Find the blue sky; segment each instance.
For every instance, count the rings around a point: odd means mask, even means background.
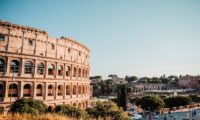
[[[0,0],[0,19],[14,23],[39,28],[48,31],[49,35],[53,37],[68,36],[73,38],[89,47],[90,51],[90,57],[91,75],[101,75],[106,77],[110,74],[118,74],[121,78],[126,75],[147,76],[160,76],[164,74],[169,75],[173,74],[174,75],[185,74],[198,75],[200,72],[200,1],[198,0],[127,0],[70,0]]]

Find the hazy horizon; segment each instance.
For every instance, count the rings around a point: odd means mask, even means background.
[[[6,21],[16,24],[33,27],[45,30],[49,33],[49,36],[56,37],[64,36],[71,37],[87,46],[90,50],[90,60],[91,72],[90,76],[99,75],[103,76],[105,79],[110,74],[116,74],[121,77],[135,75],[135,76],[144,77],[160,76],[164,74],[167,76],[172,75],[198,75],[200,72],[200,54],[198,53],[200,50],[200,1],[196,0],[169,0],[165,1],[155,0],[150,1],[146,0],[141,1],[137,0],[116,1],[112,0],[108,1],[104,0],[98,1],[87,0],[83,1],[79,0],[75,1],[61,0],[33,0],[26,1],[28,0],[0,0],[0,19]]]

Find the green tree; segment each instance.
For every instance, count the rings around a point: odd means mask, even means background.
[[[109,117],[113,120],[130,120],[130,119],[126,113],[121,109],[118,107],[117,106],[114,102],[110,101],[108,101],[102,102],[98,101],[94,103],[93,102],[91,108],[87,108],[86,110],[90,116],[90,117],[95,118],[98,120],[99,118],[103,118],[104,120]]]
[[[0,113],[1,115],[4,111],[4,107],[2,106],[0,106]]]
[[[170,107],[168,108],[183,106],[190,104],[192,101],[193,100],[189,97],[183,96],[176,96],[174,97],[168,97],[164,99],[165,105],[165,107]]]
[[[145,96],[141,98],[137,98],[135,102],[137,104],[135,105],[140,105],[142,109],[154,111],[154,110],[158,110],[164,107],[165,104],[164,103],[162,99],[156,96]]]
[[[189,96],[192,100],[192,102],[195,102],[199,103],[200,101],[200,97],[197,95],[189,95]]]
[[[128,77],[130,76],[126,76],[125,79],[127,82],[131,82],[137,80],[138,78],[139,77],[133,76]]]
[[[121,85],[118,85],[117,101],[118,106],[123,108],[123,110],[126,110],[127,108],[127,89],[125,84]]]
[[[47,107],[42,101],[31,99],[33,98],[28,98],[28,99],[26,98],[22,98],[18,100],[13,103],[11,107],[10,111],[14,113],[24,113],[37,114],[41,114],[46,112],[47,108]]]
[[[79,118],[87,119],[88,118],[88,114],[83,110],[72,106],[70,105],[59,105],[55,107],[54,112],[59,114],[66,115],[72,117],[78,118],[81,119]]]

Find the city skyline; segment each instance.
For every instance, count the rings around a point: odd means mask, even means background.
[[[104,1],[106,0],[100,1],[68,1],[60,0],[59,2],[51,0],[52,1],[38,1],[40,0],[30,1],[21,0],[17,1],[11,0],[10,1],[2,0],[0,6],[0,19],[14,23],[42,29],[48,31],[50,36],[58,37],[62,36],[71,37],[89,47],[90,53],[91,76],[96,75],[101,75],[106,78],[109,74],[116,74],[123,78],[126,75],[135,75],[140,77],[144,76],[148,76],[175,75],[185,74],[198,75],[200,72],[200,55],[198,54],[200,42],[200,1],[194,0],[191,1],[183,0],[172,1],[174,0],[162,1],[155,0],[151,1]]]

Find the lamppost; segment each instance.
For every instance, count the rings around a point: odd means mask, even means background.
[[[10,95],[10,106],[11,108],[12,99],[13,85],[14,79],[14,75],[16,66],[14,64],[13,66],[11,62],[12,70],[11,68],[12,76],[11,88]]]

